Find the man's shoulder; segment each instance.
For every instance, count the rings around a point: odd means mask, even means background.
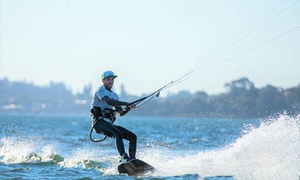
[[[102,85],[98,87],[98,90],[105,90],[105,87]]]
[[[97,88],[99,89],[95,90],[98,92],[107,92],[108,91],[103,85]]]
[[[97,93],[101,94],[103,96],[107,96],[111,98],[115,98],[114,97],[118,95],[115,93],[115,92],[107,90],[102,84],[102,87],[101,85],[97,91]]]

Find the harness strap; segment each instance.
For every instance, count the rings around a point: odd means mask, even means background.
[[[106,136],[102,139],[96,140],[98,139],[93,139],[92,137],[92,133],[95,126],[99,121],[100,120],[103,118],[99,119],[99,117],[93,125],[90,132],[89,136],[91,141],[94,142],[100,142],[104,141],[107,137],[107,135],[104,135]]]
[[[112,110],[108,109],[106,109],[104,110],[104,114],[101,112],[103,112],[100,107],[96,107],[94,106],[90,111],[92,116],[96,119],[96,120],[91,129],[90,133],[89,137],[90,135],[90,140],[93,142],[100,142],[104,141],[107,137],[107,135],[106,134],[104,138],[99,140],[95,139],[92,138],[92,133],[96,124],[101,120],[104,118],[105,118],[109,119],[112,123],[112,125],[115,121],[116,119],[115,115],[116,117],[116,112]]]

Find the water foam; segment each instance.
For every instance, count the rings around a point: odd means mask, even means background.
[[[3,157],[1,161],[7,163],[18,163],[34,161],[39,160],[39,158],[34,152],[35,148],[36,150],[34,141],[26,140],[28,139],[12,138],[2,138],[1,141],[0,156]]]
[[[268,121],[262,122],[259,127],[250,129],[245,135],[238,139],[233,143],[219,150],[200,152],[195,155],[176,155],[176,153],[169,150],[165,150],[153,149],[145,154],[148,154],[141,157],[151,164],[157,169],[156,175],[165,176],[173,176],[187,174],[198,174],[202,177],[223,175],[226,176],[231,175],[238,179],[298,179],[300,174],[300,116],[294,118],[283,115],[281,117],[274,119],[268,119]]]
[[[93,168],[106,174],[118,174],[116,167],[117,167],[118,163],[118,156],[108,156],[98,146],[97,148],[79,147],[69,152],[66,151],[66,147],[64,145],[61,150],[61,146],[63,145],[58,142],[42,142],[34,138],[10,137],[0,139],[0,162],[7,164],[32,163],[46,162],[51,163],[57,164],[62,167],[67,168],[79,168],[88,169]]]
[[[26,163],[43,162],[57,162],[61,161],[62,157],[60,158],[59,159],[60,155],[55,152],[56,147],[52,144],[45,145],[41,145],[37,140],[32,139],[28,139],[17,137],[11,137],[7,138],[2,138],[0,141],[1,146],[0,147],[0,152],[1,162],[8,164]]]

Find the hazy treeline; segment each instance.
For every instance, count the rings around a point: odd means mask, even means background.
[[[298,115],[300,112],[300,84],[296,87],[285,89],[277,88],[273,86],[269,85],[260,89],[255,88],[254,84],[246,78],[244,78],[224,84],[228,92],[210,96],[204,92],[198,92],[187,98],[183,97],[174,99],[170,98],[157,102],[150,102],[147,108],[140,110],[141,114],[152,115],[166,115],[183,116],[206,117],[237,118],[259,118],[271,116],[281,113],[285,113],[289,115]]]
[[[175,95],[171,95],[165,98],[156,98],[142,106],[135,111],[128,113],[131,115],[182,116],[207,117],[236,118],[252,118],[272,116],[272,115],[285,112],[290,115],[296,115],[300,113],[300,85],[296,87],[285,89],[279,88],[269,85],[259,89],[255,87],[253,83],[246,78],[242,78],[225,84],[227,92],[216,95],[209,95],[203,91],[192,94],[186,91],[182,91]],[[49,85],[41,87],[30,83],[16,82],[12,82],[7,79],[2,79],[0,82],[0,113],[68,113],[72,114],[77,113],[89,113],[92,89],[90,85],[85,86],[82,93],[73,94],[71,90],[67,88],[65,84],[61,83],[55,83],[51,82]],[[128,94],[122,89],[120,95],[120,99],[130,101],[140,98]]]

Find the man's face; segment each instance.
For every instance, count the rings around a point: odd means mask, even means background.
[[[102,80],[103,84],[106,88],[111,89],[113,87],[114,81],[114,77],[108,77]]]

